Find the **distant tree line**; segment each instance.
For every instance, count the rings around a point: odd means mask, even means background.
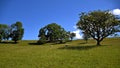
[[[17,22],[13,24],[9,26],[9,25],[4,24],[0,24],[0,42],[5,41],[10,39],[14,41],[16,44],[17,42],[17,41],[22,39],[24,32],[24,28],[22,27],[22,23],[21,22]]]
[[[113,35],[117,36],[116,33],[119,32],[120,32],[120,16],[112,15],[114,14],[110,13],[110,11],[106,10],[108,11],[95,10],[97,11],[91,11],[87,13],[83,12],[80,14],[80,18],[76,25],[78,29],[80,29],[82,31],[83,35],[83,39],[86,40],[86,44],[89,37],[90,38],[94,38],[92,39],[96,40],[96,45],[99,46],[100,46],[101,41],[107,37],[111,35]],[[67,31],[62,27],[59,25],[55,23],[50,23],[52,24],[49,24],[41,28],[40,27],[39,34],[38,33],[39,40],[36,42],[39,44],[43,44],[48,42],[57,43],[63,43],[67,42],[71,40],[72,42],[73,38],[77,35],[76,34],[69,31]],[[22,24],[21,22],[17,22],[9,26],[5,24],[0,24],[0,42],[4,41],[2,40],[7,40],[11,39],[12,40],[16,43],[17,41],[22,39],[24,32],[24,27],[23,29]]]
[[[105,10],[106,11],[96,10],[96,11],[88,12],[89,13],[82,12],[80,15],[80,19],[77,23],[77,25],[76,23],[77,28],[81,30],[83,34],[83,38],[86,42],[87,44],[87,40],[90,38],[94,38],[92,39],[96,40],[96,45],[98,46],[102,45],[100,44],[102,40],[111,35],[113,35],[117,36],[116,33],[119,32],[120,32],[120,16],[113,15],[113,14],[109,12],[111,11]],[[74,36],[75,38],[75,33],[68,32],[63,29],[65,28],[63,28],[59,25],[55,23],[51,23],[53,24],[48,24],[48,25],[40,29],[38,37],[39,37],[38,43],[54,42],[58,42],[61,43],[67,42],[70,38],[72,40]]]

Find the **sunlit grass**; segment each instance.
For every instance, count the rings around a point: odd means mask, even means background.
[[[70,42],[69,42],[65,44],[57,44],[49,43],[42,45],[37,45],[31,44],[29,43],[34,43],[37,41],[19,41],[19,43],[17,44],[0,44],[0,68],[120,68],[120,38],[110,38],[108,39],[103,40],[102,45],[103,46],[99,46],[101,47],[96,46],[96,42],[93,40],[89,40],[87,44],[86,44],[84,40],[77,40]],[[69,46],[64,46],[67,45]]]

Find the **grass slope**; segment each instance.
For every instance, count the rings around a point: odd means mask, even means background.
[[[37,41],[20,41],[20,43],[18,44],[11,44],[13,43],[5,44],[0,44],[0,68],[120,68],[120,38],[114,38],[110,39],[106,39],[102,42],[102,46],[98,47],[94,44],[96,44],[95,41],[91,40],[90,39],[86,45],[83,40],[78,40],[66,43],[69,44],[68,47],[65,47],[65,44],[54,44],[50,43],[42,45],[38,45],[32,44]]]

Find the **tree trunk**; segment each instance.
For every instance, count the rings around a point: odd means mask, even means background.
[[[17,40],[14,41],[16,45],[17,41]]]
[[[101,46],[100,42],[102,41],[98,40],[97,41],[97,46]]]
[[[87,41],[86,39],[86,43],[89,43]]]

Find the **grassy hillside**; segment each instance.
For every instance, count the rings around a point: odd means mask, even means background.
[[[20,43],[16,44],[9,43],[7,44],[1,43],[0,46],[0,68],[120,68],[120,38],[112,38],[110,39],[106,39],[102,42],[102,46],[98,47],[94,44],[96,44],[94,40],[89,40],[87,44],[83,43],[86,41],[80,40],[73,41],[65,44],[56,44],[50,43],[42,45],[39,45],[33,44],[37,41],[20,41]],[[69,46],[65,47],[65,45],[67,44]]]

